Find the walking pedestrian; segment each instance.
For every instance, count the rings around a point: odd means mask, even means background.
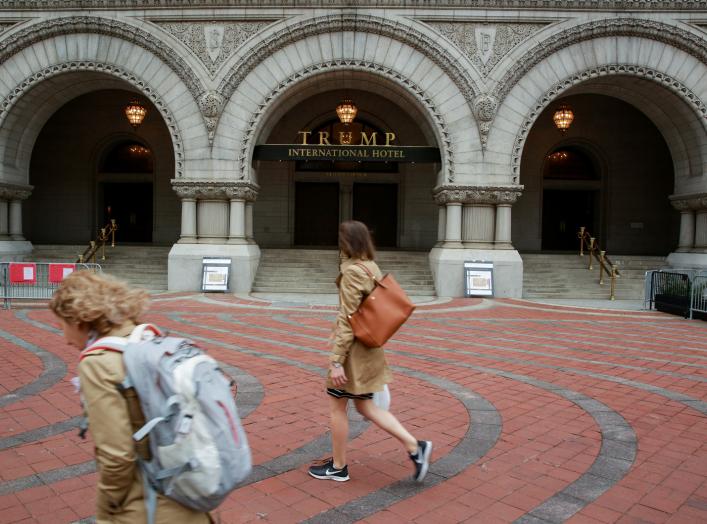
[[[346,456],[348,429],[347,403],[351,399],[359,413],[398,440],[406,449],[414,466],[413,478],[417,481],[422,481],[427,473],[433,442],[416,439],[398,420],[392,413],[376,406],[373,401],[373,393],[383,390],[384,385],[392,381],[392,376],[387,364],[382,347],[369,348],[355,338],[347,317],[357,310],[362,300],[375,288],[375,283],[369,272],[377,279],[383,278],[381,272],[374,260],[375,253],[371,237],[366,225],[358,221],[344,221],[339,228],[339,246],[341,254],[340,274],[337,280],[339,287],[339,311],[335,325],[326,386],[329,402],[333,457],[322,464],[309,467],[309,474],[315,478],[347,482],[349,478]]]
[[[147,522],[147,510],[145,505],[142,476],[138,462],[138,455],[144,458],[150,448],[146,440],[136,444],[131,435],[145,424],[144,416],[134,416],[142,413],[137,397],[121,393],[121,386],[126,376],[122,353],[105,349],[97,349],[82,354],[78,367],[82,400],[87,415],[90,432],[94,441],[98,474],[96,520],[97,524],[139,524]],[[148,304],[147,292],[130,288],[120,281],[85,270],[75,272],[64,279],[48,305],[59,320],[67,343],[82,351],[105,337],[126,337],[130,335]],[[194,523],[205,524],[211,522],[208,514],[192,510],[158,493],[156,516],[156,524]]]

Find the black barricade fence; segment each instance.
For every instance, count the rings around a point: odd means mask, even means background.
[[[101,272],[101,265],[88,263],[2,262],[0,266],[0,296],[3,300],[5,308],[10,308],[13,300],[46,300],[50,299],[62,280],[73,271],[86,270]]]
[[[690,314],[690,307],[692,283],[689,274],[681,272],[660,271],[652,273],[651,280],[651,301],[656,310],[678,315],[683,315],[686,319]]]

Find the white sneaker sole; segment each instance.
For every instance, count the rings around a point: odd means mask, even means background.
[[[433,446],[431,441],[427,441],[428,445],[426,448],[422,458],[422,464],[420,472],[415,478],[415,482],[422,482],[427,474],[429,467],[429,459],[431,455],[432,448]]]
[[[350,476],[342,477],[329,476],[323,475],[325,476],[316,475],[311,472],[308,472],[310,476],[311,476],[317,479],[326,480],[333,480],[339,482],[344,482],[350,480]]]

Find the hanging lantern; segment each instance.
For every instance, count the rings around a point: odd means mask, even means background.
[[[564,133],[569,128],[572,123],[574,119],[574,114],[570,107],[565,104],[561,104],[559,108],[555,112],[553,116],[553,120],[557,128]]]
[[[336,112],[340,120],[344,124],[350,124],[355,119],[358,109],[350,99],[344,99],[336,108]]]
[[[129,122],[135,130],[142,123],[147,113],[147,109],[136,99],[133,99],[125,108],[125,114]]]

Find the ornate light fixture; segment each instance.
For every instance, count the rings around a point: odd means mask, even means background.
[[[570,107],[565,104],[561,104],[555,112],[553,116],[553,120],[557,128],[564,133],[569,128],[572,123],[574,119],[574,114]]]
[[[147,109],[136,99],[133,99],[125,108],[125,114],[129,122],[135,130],[142,123],[147,113]]]
[[[357,114],[358,110],[352,100],[348,99],[344,99],[336,108],[336,112],[340,120],[344,124],[350,124],[355,118]]]

